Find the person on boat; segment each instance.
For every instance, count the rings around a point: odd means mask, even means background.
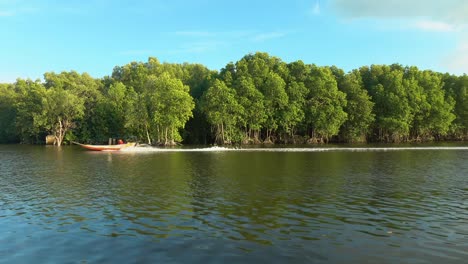
[[[120,145],[120,144],[124,144],[123,140],[121,139],[119,139],[117,143]]]

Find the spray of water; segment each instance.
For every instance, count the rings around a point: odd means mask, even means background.
[[[295,148],[248,148],[220,147],[216,146],[207,148],[169,148],[147,147],[136,147],[126,148],[120,152],[141,153],[175,152],[360,152],[383,151],[401,151],[434,150],[468,150],[468,147],[333,147]]]

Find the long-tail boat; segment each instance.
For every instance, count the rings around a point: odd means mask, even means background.
[[[130,143],[114,145],[97,145],[83,144],[76,142],[71,142],[78,145],[86,149],[96,151],[119,151],[128,147],[132,147],[136,145],[136,143]]]

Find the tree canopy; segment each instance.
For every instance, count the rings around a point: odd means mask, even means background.
[[[152,56],[145,62],[131,62],[125,65],[115,67],[110,75],[97,79],[87,74],[73,71],[60,73],[48,72],[44,74],[44,80],[17,79],[14,83],[0,84],[0,143],[42,143],[47,135],[53,135],[57,145],[73,140],[90,143],[104,143],[110,137],[172,146],[178,142],[189,143],[245,144],[274,143],[370,142],[395,142],[441,140],[463,140],[468,138],[468,75],[457,76],[397,64],[364,66],[346,73],[336,66],[319,66],[298,61],[288,63],[266,53],[259,52],[246,55],[236,62],[230,62],[218,72],[211,70],[200,64],[182,64],[162,63]]]

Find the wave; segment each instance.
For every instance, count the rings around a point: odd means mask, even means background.
[[[144,153],[165,152],[355,152],[398,151],[408,151],[431,150],[468,150],[468,147],[330,147],[326,148],[322,147],[306,148],[245,148],[223,147],[216,146],[205,148],[171,148],[149,147],[136,147],[126,148],[120,152]]]

